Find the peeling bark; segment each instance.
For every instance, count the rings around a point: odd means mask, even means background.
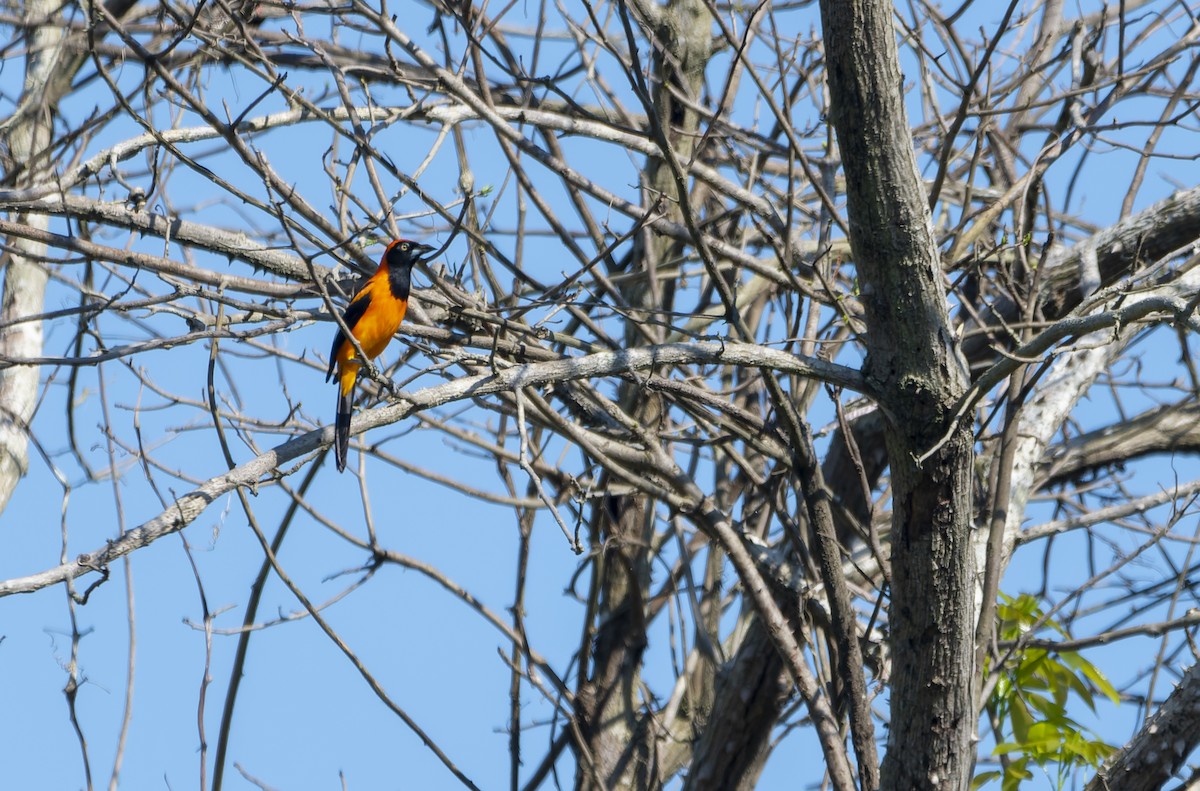
[[[18,188],[32,184],[49,169],[46,153],[51,139],[55,106],[59,97],[48,90],[49,83],[62,84],[54,77],[61,68],[65,30],[61,22],[55,22],[61,6],[52,0],[32,0],[25,6],[27,61],[21,108],[4,134],[9,156],[5,185]],[[0,309],[0,355],[19,358],[41,356],[43,344],[42,321],[22,321],[25,317],[42,314],[48,274],[42,261],[47,251],[45,244],[10,237]],[[28,469],[28,432],[38,398],[39,368],[27,365],[0,369],[0,468],[0,512],[4,511],[18,482]],[[43,230],[49,227],[48,216],[17,215],[16,222]]]

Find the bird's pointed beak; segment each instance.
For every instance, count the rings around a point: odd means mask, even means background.
[[[424,258],[437,249],[432,245],[419,243],[414,246],[414,250],[416,253],[418,258]]]

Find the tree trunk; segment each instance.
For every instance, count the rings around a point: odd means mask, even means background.
[[[646,644],[645,599],[649,584],[649,550],[653,533],[652,506],[644,496],[613,496],[604,499],[607,512],[594,521],[601,557],[596,570],[601,583],[596,610],[598,620],[591,675],[580,691],[582,733],[595,768],[589,771],[581,760],[576,780],[580,788],[592,788],[596,776],[610,788],[649,789],[662,786],[654,742],[659,731],[650,724],[647,701],[642,700],[639,669]],[[693,154],[699,120],[697,112],[677,96],[699,97],[705,68],[711,53],[711,16],[702,0],[673,0],[663,7],[647,1],[634,4],[655,45],[647,113],[659,124],[678,161],[687,161]],[[659,286],[655,275],[660,267],[678,262],[688,245],[683,241],[647,232],[640,235],[631,264],[642,277],[632,278],[620,293],[635,320],[626,324],[625,345],[632,347],[663,340],[666,326],[657,319],[671,309],[672,294]],[[644,174],[646,203],[680,222],[681,216],[677,183],[665,157],[649,157]],[[620,386],[620,406],[640,424],[654,429],[664,418],[661,395],[630,382]],[[691,701],[693,710],[708,707],[704,701]]]
[[[52,0],[29,0],[24,9],[24,35],[27,54],[25,79],[17,110],[0,131],[0,140],[7,149],[3,186],[17,189],[50,179],[55,163],[50,157],[50,145],[58,103],[72,88],[72,80],[87,56],[81,52],[71,53],[65,45],[67,28],[61,17],[63,5]],[[9,252],[3,263],[4,280],[0,306],[0,359],[40,358],[43,348],[42,321],[28,319],[43,312],[48,273],[44,261],[47,245],[15,236],[8,240]],[[19,480],[28,469],[28,428],[38,400],[38,367],[17,365],[0,369],[0,514],[4,511]],[[19,214],[14,219],[21,226],[41,230],[49,230],[49,214]],[[132,4],[132,0],[115,0],[109,4],[110,13],[121,17]]]
[[[576,714],[588,756],[578,760],[577,787],[582,789],[611,788],[648,789],[658,786],[651,770],[651,743],[646,727],[640,673],[646,643],[645,593],[649,580],[645,547],[646,499],[631,497],[604,497],[605,508],[597,513],[593,527],[597,625],[593,642],[590,674],[577,693]]]
[[[973,687],[974,571],[971,537],[973,440],[968,424],[952,425],[954,405],[967,386],[967,373],[949,325],[945,288],[925,196],[919,178],[903,100],[891,5],[877,0],[821,0],[833,121],[845,170],[851,247],[861,287],[867,325],[865,372],[882,393],[893,488],[892,598],[889,613],[892,647],[891,725],[881,781],[885,789],[965,789],[972,771],[975,719]]]
[[[19,109],[3,137],[9,153],[4,183],[11,188],[32,184],[49,171],[48,149],[58,97],[52,88],[63,83],[54,77],[62,68],[65,28],[57,18],[61,5],[45,0],[32,0],[25,7],[26,76]],[[43,345],[42,322],[23,320],[42,313],[48,274],[43,262],[47,245],[13,237],[4,272],[3,293],[0,306],[0,358],[28,358],[41,356]],[[39,379],[37,366],[12,366],[0,371],[0,513],[4,510],[18,482],[28,469],[28,427],[37,404]],[[48,215],[18,215],[16,222],[43,230],[49,227]]]
[[[761,619],[753,617],[736,657],[717,675],[715,699],[723,704],[715,708],[694,746],[693,760],[683,784],[684,791],[753,789],[764,764],[771,735],[785,706],[793,694],[793,683]]]

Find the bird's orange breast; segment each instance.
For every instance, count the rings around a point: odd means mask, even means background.
[[[370,299],[369,306],[350,330],[368,359],[373,359],[383,352],[398,329],[406,313],[407,300],[397,299],[391,292],[386,278],[377,275],[369,279],[355,299]],[[349,393],[354,385],[360,365],[352,360],[358,356],[353,345],[347,341],[342,344],[336,355],[338,366],[340,390],[344,394]]]

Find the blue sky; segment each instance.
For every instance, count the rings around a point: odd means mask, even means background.
[[[201,589],[217,631],[237,629],[262,554],[236,496],[217,500],[187,529],[136,553],[75,614],[81,634],[79,712],[96,785],[108,784],[123,707],[130,646],[125,584],[131,580],[136,646],[134,708],[120,781],[124,788],[197,788],[200,762],[198,716],[207,734],[209,770],[236,638],[214,634],[205,707],[198,706],[206,666]],[[204,403],[209,349],[199,342],[79,371],[81,387],[68,390],[68,368],[44,368],[45,394],[33,428],[51,462],[71,484],[68,496],[39,455],[0,519],[0,579],[30,574],[59,563],[63,523],[69,534],[66,557],[97,548],[119,532],[157,515],[174,498],[225,467]],[[456,784],[443,765],[377,697],[281,582],[271,578],[258,619],[290,619],[254,635],[233,729],[226,787],[248,788],[233,766],[280,789],[338,787],[343,774],[348,788],[450,788]],[[321,612],[384,689],[481,789],[508,783],[508,637],[421,572],[387,565]],[[353,475],[336,476],[329,461],[308,494],[313,508],[363,539],[369,514],[382,546],[434,566],[505,620],[514,596],[518,533],[511,507],[485,503],[382,463],[370,463],[363,491]],[[0,694],[11,716],[0,719],[0,787],[66,789],[82,787],[82,761],[63,697],[72,634],[65,591],[60,587],[0,600]],[[266,424],[252,435],[259,449],[332,419],[334,395],[322,379],[332,324],[308,321],[260,341],[304,359],[273,363],[260,346],[223,340],[217,391]],[[580,563],[553,522],[542,513],[533,531],[526,594],[529,641],[572,688],[586,579],[573,579]],[[337,537],[313,514],[297,514],[278,559],[313,602],[327,602],[361,579],[370,556]],[[503,491],[493,461],[415,420],[371,433],[385,451],[494,493]],[[271,163],[321,210],[334,210],[323,168],[330,134],[316,125],[298,127],[261,143]],[[188,214],[213,224],[255,228],[271,244],[283,244],[277,229],[237,202],[215,202],[211,183],[181,167],[170,178],[171,205],[154,203],[154,211]],[[1108,169],[1083,170],[1074,207],[1099,226],[1114,220],[1123,195],[1110,184],[1126,184],[1135,153],[1107,156]],[[812,733],[803,726],[790,731],[767,765],[761,788],[789,787],[818,760]],[[526,683],[523,690],[525,778],[563,725],[550,704]],[[591,142],[562,138],[569,157],[594,159],[609,188],[632,199],[638,161]],[[668,697],[681,638],[678,624],[661,618],[651,636],[646,679],[655,696]],[[398,122],[374,138],[399,168],[409,173],[423,161],[437,131]],[[473,156],[476,188],[493,187],[481,206],[499,204],[496,225],[513,226],[513,188],[500,157]],[[1088,653],[1120,685],[1150,659],[1151,641],[1137,639]],[[161,332],[183,333],[183,319],[141,313],[102,320],[106,344],[144,339],[146,323]],[[1194,161],[1153,164],[1136,209],[1198,180]],[[522,264],[550,283],[576,266],[554,241],[532,237]],[[1157,460],[1132,467],[1140,493],[1195,476],[1194,459]],[[1068,536],[1055,552],[1051,574],[1060,593],[1088,575],[1081,536]],[[126,449],[108,447],[106,435],[133,438],[135,421],[158,462],[180,475],[156,474],[157,494]],[[454,199],[458,175],[448,141],[421,179],[422,188],[444,203]],[[203,86],[211,105],[245,108],[260,91],[212,71]],[[276,487],[264,487],[248,500],[265,534],[272,536],[290,500]],[[1010,569],[1003,588],[1011,594],[1040,584],[1044,567],[1036,549]],[[1102,703],[1094,726],[1110,741],[1123,742],[1134,726],[1130,716]],[[92,469],[121,468],[119,480],[88,481],[70,449],[64,414],[74,411],[78,446]],[[1178,349],[1156,339],[1132,353],[1152,370],[1177,370]],[[248,173],[219,143],[205,143],[206,163],[239,184]],[[413,195],[402,195],[395,208],[414,237],[434,225]],[[70,355],[75,328],[67,321],[47,323],[46,354]],[[108,97],[95,82],[68,103],[66,116],[76,121]],[[1081,422],[1106,422],[1115,405],[1099,391],[1078,410]],[[163,241],[117,232],[99,242],[161,253]],[[129,123],[115,123],[86,145],[90,154],[136,132]],[[74,306],[74,288],[54,282],[47,295],[47,310]],[[245,265],[194,252],[196,265],[250,275]],[[805,35],[818,27],[814,8],[781,15]],[[1050,172],[1054,190],[1064,190],[1082,148]],[[543,72],[553,71],[573,46],[565,42],[543,51]],[[494,147],[491,131],[475,126],[465,132],[472,150]],[[129,368],[144,371],[155,385],[195,405],[177,403],[145,388]],[[410,22],[411,34],[434,46],[422,31],[432,15],[423,7]],[[1161,577],[1164,559],[1148,557],[1130,572]],[[1194,144],[1194,127],[1170,133],[1167,148]],[[19,87],[19,70],[11,63],[0,82],[10,97]],[[466,259],[461,237],[442,259],[453,269]],[[404,380],[430,362],[420,355],[393,378]],[[800,127],[818,122],[811,107],[799,107],[794,122]],[[400,92],[376,87],[380,104],[406,101]],[[235,461],[254,453],[229,430]],[[476,407],[467,417],[483,428],[497,417]],[[574,766],[566,756],[557,765],[563,785],[570,785]],[[144,271],[137,283],[159,292],[169,287]],[[96,288],[113,295],[123,286],[98,274]],[[255,108],[255,114],[284,109],[274,95]],[[1116,531],[1111,540],[1121,549],[1132,549],[1134,538]],[[562,190],[546,178],[545,193],[565,205]],[[827,403],[811,416],[817,426],[832,418]],[[510,12],[532,24],[537,5]],[[81,263],[60,268],[67,278],[81,277]],[[582,468],[578,453],[567,453],[564,468]],[[464,402],[433,413],[443,418],[468,407]],[[394,364],[402,347],[396,342],[382,360]],[[428,375],[407,385],[411,390],[439,380]],[[140,67],[127,63],[125,79],[140,77]],[[1146,130],[1113,130],[1134,140]],[[723,79],[724,60],[709,77]],[[110,185],[103,197],[122,197]]]

